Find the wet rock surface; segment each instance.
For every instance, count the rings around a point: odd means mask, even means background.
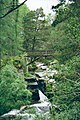
[[[39,117],[43,116],[41,117],[44,117],[44,120],[48,120],[49,116],[49,111],[51,107],[51,104],[46,96],[39,90],[39,95],[40,99],[38,103],[26,106],[24,106],[19,110],[16,109],[9,112],[1,116],[1,119],[7,118],[6,119],[20,118],[22,120],[36,120],[37,115]],[[34,113],[32,114],[28,111],[32,109],[33,110],[34,107]]]

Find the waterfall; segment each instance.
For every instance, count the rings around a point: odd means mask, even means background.
[[[40,102],[48,101],[48,99],[41,91],[40,89],[39,92]]]

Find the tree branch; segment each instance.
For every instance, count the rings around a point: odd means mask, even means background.
[[[7,12],[7,13],[0,17],[0,19],[5,17],[9,14],[13,12],[13,11],[17,9],[24,4],[27,0],[23,0],[25,1],[23,2],[19,5],[18,5]]]
[[[39,57],[36,58],[29,63],[25,65],[27,66],[33,63],[37,60],[41,58]]]

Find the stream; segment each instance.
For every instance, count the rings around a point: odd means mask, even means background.
[[[39,99],[38,103],[29,105],[26,111],[26,108],[25,110],[21,110],[27,106],[23,106],[20,110],[14,109],[7,113],[3,115],[2,115],[1,119],[3,120],[5,117],[5,120],[15,120],[15,118],[22,118],[19,120],[41,120],[41,117],[43,119],[44,117],[44,120],[49,120],[49,114],[51,113],[49,113],[51,106],[51,104],[48,99],[41,91],[42,90],[39,90],[39,94],[40,100]],[[30,113],[31,112],[27,111],[32,109],[32,111],[34,107],[35,113],[34,114]]]
[[[11,119],[11,120],[15,120],[14,118],[18,117],[22,118],[19,120],[42,120],[44,117],[44,120],[49,120],[50,112],[50,108],[51,110],[52,106],[50,102],[46,96],[44,94],[44,92],[43,94],[45,88],[42,90],[38,88],[38,89],[37,88],[37,83],[40,84],[37,82],[35,81],[34,83],[30,83],[30,85],[32,84],[36,86],[35,88],[36,90],[37,89],[39,96],[37,102],[34,104],[33,104],[26,106],[21,107],[20,110],[14,109],[7,113],[1,116],[1,118],[6,118],[6,119],[7,120],[7,118],[12,118]],[[47,81],[51,81],[48,77],[49,75],[51,76],[58,73],[57,72],[57,71],[54,70],[52,71],[47,68],[47,66],[42,66],[44,65],[38,67],[41,67],[43,69],[42,72],[35,72],[35,74],[38,78],[39,79],[45,79],[45,78],[49,80]],[[34,113],[29,111],[35,111]],[[54,82],[56,81],[54,80],[52,81]],[[36,94],[34,94],[35,96],[36,98]],[[31,80],[29,79],[28,79],[29,81]]]

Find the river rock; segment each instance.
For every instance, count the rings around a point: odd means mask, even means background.
[[[20,113],[20,110],[14,109],[5,114],[1,116],[1,119],[8,118],[12,118],[18,116],[16,115]]]
[[[21,118],[21,120],[35,120],[35,114],[31,114],[25,113],[23,114],[19,114],[16,116]]]

